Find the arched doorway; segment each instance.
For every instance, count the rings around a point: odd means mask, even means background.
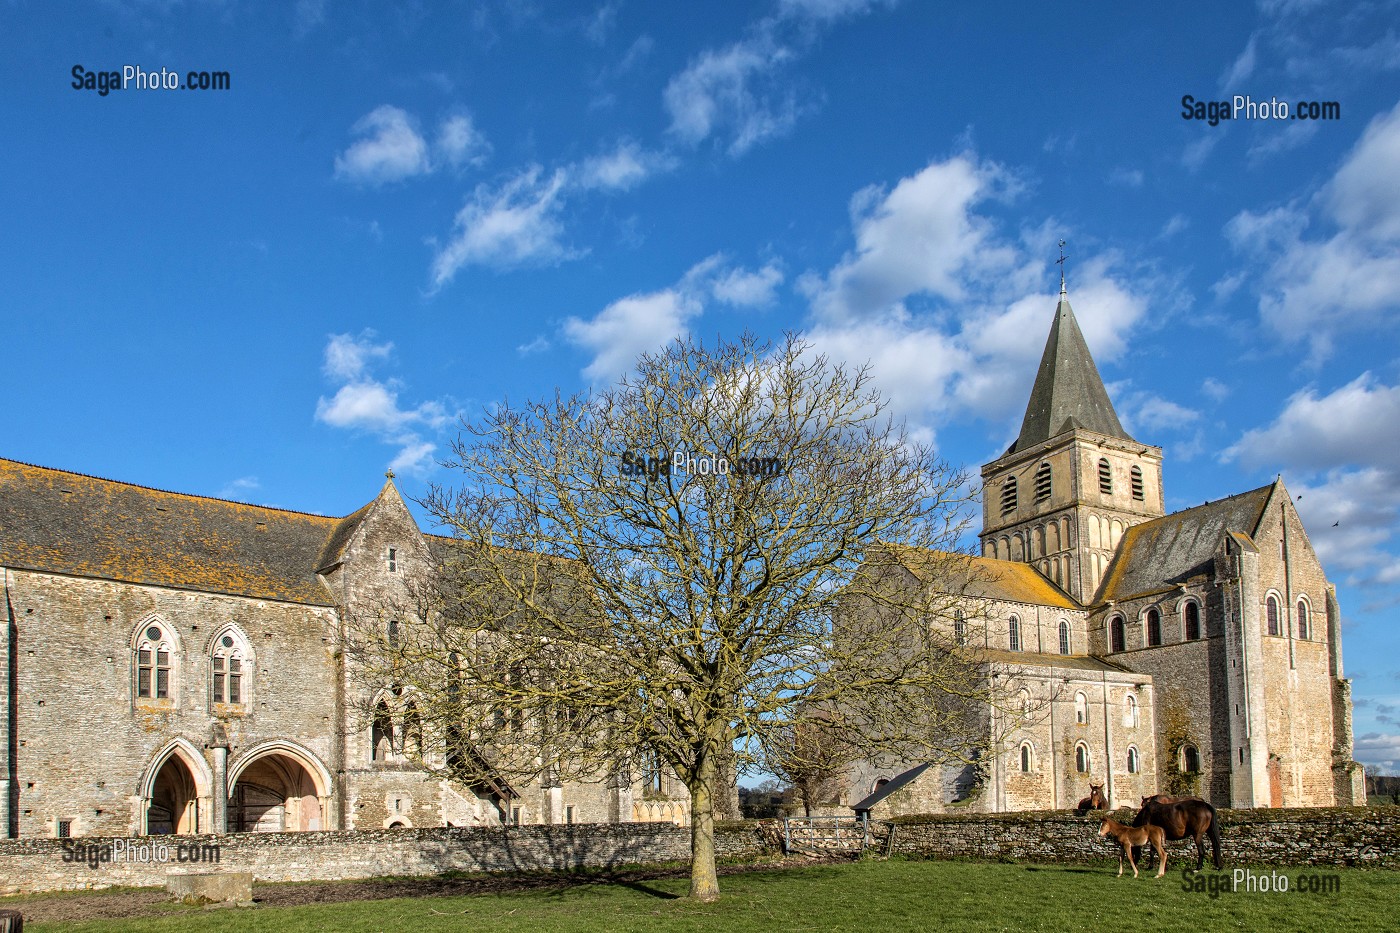
[[[152,835],[179,834],[190,834],[199,832],[198,807],[198,794],[194,775],[179,755],[171,754],[161,766],[156,774],[146,812],[146,833]]]
[[[230,789],[228,808],[228,831],[233,832],[272,832],[320,830],[326,826],[321,801],[325,796],[313,771],[291,754],[275,751],[256,757],[238,771]]]

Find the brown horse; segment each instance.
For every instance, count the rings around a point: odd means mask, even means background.
[[[1142,806],[1132,825],[1136,827],[1151,825],[1159,826],[1164,830],[1167,841],[1190,837],[1194,839],[1198,854],[1197,872],[1203,867],[1205,853],[1203,837],[1210,836],[1213,852],[1213,863],[1216,871],[1223,867],[1220,850],[1221,843],[1217,815],[1214,807],[1203,799],[1192,797],[1171,797],[1164,795],[1154,795],[1142,798]]]
[[[1107,809],[1107,800],[1102,791],[1104,784],[1095,785],[1091,784],[1089,796],[1080,800],[1076,808],[1076,813],[1081,816],[1090,809],[1099,810]]]
[[[1150,824],[1139,827],[1129,827],[1106,816],[1102,821],[1098,836],[1110,835],[1121,845],[1122,850],[1119,856],[1119,878],[1123,873],[1123,863],[1125,856],[1132,867],[1135,879],[1138,875],[1135,849],[1146,845],[1150,842],[1159,855],[1159,869],[1156,878],[1164,876],[1166,861],[1165,836],[1164,830],[1159,826]]]

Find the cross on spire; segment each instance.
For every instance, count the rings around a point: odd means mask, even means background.
[[[1058,243],[1060,251],[1060,257],[1056,262],[1060,267],[1061,282],[1060,285],[1060,293],[1063,298],[1066,294],[1065,271],[1065,263],[1067,258],[1064,252],[1064,248],[1067,242],[1063,239],[1059,239]]]

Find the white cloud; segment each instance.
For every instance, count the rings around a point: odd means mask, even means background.
[[[1222,401],[1229,395],[1231,390],[1227,385],[1213,377],[1206,377],[1202,384],[1201,389],[1204,394],[1217,403]]]
[[[1132,422],[1135,428],[1151,432],[1179,429],[1188,426],[1200,418],[1199,412],[1153,394],[1147,393],[1128,402]]]
[[[612,152],[586,159],[577,169],[575,182],[580,188],[628,191],[654,174],[674,168],[676,161],[665,153],[645,150],[633,141],[623,140]]]
[[[1400,445],[1390,441],[1400,437],[1400,386],[1378,385],[1369,372],[1321,398],[1310,387],[1293,395],[1278,418],[1268,427],[1248,431],[1225,454],[1226,459],[1237,459],[1248,465],[1283,463],[1309,471],[1319,471],[1346,464],[1379,464],[1400,471]]]
[[[538,335],[532,341],[517,346],[517,353],[522,356],[527,356],[546,351],[550,348],[551,344],[550,340],[544,335]]]
[[[964,300],[969,283],[1010,271],[1015,259],[1012,250],[994,240],[991,222],[971,209],[989,198],[1002,195],[1010,185],[1009,176],[995,163],[977,163],[970,155],[959,155],[943,162],[935,162],[899,182],[891,192],[873,185],[855,194],[850,207],[856,245],[821,282],[808,282],[815,312],[824,321],[840,320],[885,309],[914,292],[952,301]]]
[[[664,102],[671,119],[670,132],[684,143],[696,146],[712,135],[723,132],[729,140],[727,148],[730,155],[737,156],[766,139],[786,133],[797,120],[798,110],[793,94],[766,86],[772,73],[794,57],[794,52],[765,32],[722,49],[705,51],[683,71],[672,78],[664,92]]]
[[[563,203],[562,194],[567,176],[562,169],[546,176],[538,164],[520,172],[498,187],[480,185],[456,216],[454,236],[435,254],[431,272],[434,291],[446,285],[464,265],[474,264],[505,268],[531,263],[545,263],[568,257],[573,253],[560,242],[564,229],[558,215]]]
[[[482,134],[476,129],[470,116],[466,114],[457,114],[444,119],[439,127],[436,149],[441,159],[451,166],[469,165],[477,166],[485,162],[491,151],[491,146]]]
[[[370,112],[352,127],[352,132],[362,136],[334,161],[336,178],[358,183],[377,185],[401,180],[431,171],[428,145],[417,129],[414,120],[402,109],[384,104]]]
[[[739,307],[760,308],[770,306],[776,301],[776,289],[784,280],[783,271],[774,263],[770,263],[753,272],[741,268],[729,269],[716,280],[712,287],[712,293],[717,300],[730,305]]]
[[[1159,238],[1164,239],[1168,239],[1188,228],[1190,224],[1189,220],[1184,214],[1178,213],[1171,216],[1159,234]]]
[[[966,153],[931,164],[887,189],[876,185],[857,193],[850,205],[855,246],[826,274],[806,273],[798,286],[811,300],[812,316],[808,334],[820,348],[848,366],[870,362],[877,387],[891,399],[893,413],[909,419],[912,428],[927,440],[939,425],[971,415],[1009,424],[1022,413],[1050,326],[1056,297],[1045,287],[1056,281],[1047,260],[1053,253],[1053,221],[1009,239],[980,208],[1015,192],[1015,180],[1006,170]],[[1079,259],[1071,279],[1071,299],[1084,336],[1100,364],[1122,354],[1131,331],[1145,318],[1152,277],[1142,275],[1134,287],[1124,283],[1114,269],[1122,260],[1110,252]]]
[[[236,501],[246,501],[247,496],[260,488],[260,483],[256,476],[245,476],[233,480],[226,485],[217,493],[216,497]]]
[[[1323,397],[1310,388],[1293,395],[1273,424],[1248,431],[1221,456],[1248,466],[1263,466],[1298,471],[1306,479],[1293,490],[1304,495],[1296,504],[1311,531],[1312,543],[1326,564],[1344,570],[1357,582],[1400,582],[1400,559],[1388,549],[1400,525],[1400,448],[1392,440],[1400,435],[1400,386],[1385,386],[1367,373]]]
[[[1383,767],[1385,773],[1394,774],[1400,767],[1400,734],[1384,734],[1377,732],[1369,732],[1357,737],[1354,746],[1355,759],[1365,764]]]
[[[393,348],[391,343],[375,343],[373,331],[365,331],[361,335],[337,334],[330,337],[326,346],[323,370],[332,381],[341,383],[332,396],[318,398],[315,419],[332,427],[368,433],[400,448],[390,468],[421,472],[429,461],[436,444],[422,436],[423,431],[441,431],[451,419],[446,406],[440,401],[427,401],[412,407],[403,407],[399,400],[400,384],[394,379],[382,381],[371,374],[373,364],[386,359]]]
[[[1342,332],[1394,325],[1400,308],[1400,183],[1400,109],[1399,105],[1374,119],[1336,174],[1310,205],[1292,204],[1259,213],[1243,211],[1231,220],[1224,231],[1236,250],[1263,265],[1257,280],[1260,316],[1283,341],[1309,341],[1314,363],[1329,357],[1335,336]],[[1329,235],[1306,237],[1308,229],[1327,226],[1336,231]]]
[[[360,119],[352,128],[352,132],[360,137],[335,159],[335,178],[353,183],[377,186],[431,173],[444,166],[479,165],[490,154],[490,146],[485,137],[476,130],[469,115],[460,112],[445,118],[439,125],[435,144],[431,147],[419,129],[417,120],[403,109],[385,104]]]
[[[1128,169],[1120,167],[1110,171],[1107,178],[1108,183],[1124,187],[1138,188],[1143,185],[1145,176],[1141,169]]]
[[[1245,48],[1235,60],[1219,81],[1219,91],[1225,95],[1232,95],[1254,72],[1257,62],[1259,33],[1257,32],[1250,36]]]
[[[640,353],[654,350],[686,332],[686,321],[702,312],[702,305],[694,296],[685,294],[679,288],[668,288],[653,293],[632,295],[615,301],[589,321],[570,316],[563,324],[563,333],[569,342],[592,353],[594,358],[582,372],[585,377],[595,382],[610,381],[630,371]]]
[[[297,0],[294,9],[294,33],[299,38],[303,37],[325,21],[326,0]]]

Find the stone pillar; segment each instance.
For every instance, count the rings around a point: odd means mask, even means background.
[[[1231,750],[1233,771],[1237,776],[1232,781],[1232,807],[1270,806],[1271,794],[1268,768],[1270,752],[1265,684],[1266,673],[1264,661],[1261,629],[1263,594],[1259,579],[1259,554],[1257,548],[1245,546],[1239,543],[1238,590],[1241,643],[1239,657],[1242,668],[1244,712],[1243,744],[1246,748],[1245,763],[1239,763],[1238,745]]]
[[[212,753],[213,761],[213,785],[211,789],[212,807],[210,832],[217,834],[228,833],[227,793],[227,777],[228,741],[223,725],[217,722],[211,726],[206,746]]]

